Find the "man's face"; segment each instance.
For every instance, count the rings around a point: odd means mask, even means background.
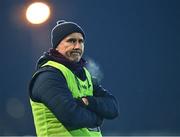
[[[56,50],[69,60],[73,62],[78,62],[81,58],[84,52],[84,41],[83,37],[81,33],[73,33],[69,35],[62,40],[57,47]]]

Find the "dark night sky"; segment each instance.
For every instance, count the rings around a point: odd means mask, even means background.
[[[26,22],[24,10],[32,0],[1,0],[0,3],[1,52],[0,56],[1,58],[0,101],[1,112],[0,115],[0,135],[35,135],[32,117],[28,97],[28,84],[34,71],[35,65],[38,58],[51,47],[50,42],[50,32],[57,20],[62,19],[77,22],[84,30],[86,34],[85,56],[93,60],[100,68],[100,70],[103,74],[102,85],[115,95],[119,102],[120,116],[113,121],[105,120],[102,129],[104,135],[180,135],[180,83],[180,50],[180,0],[103,0],[52,0],[48,2],[51,6],[52,14],[51,18],[45,23],[41,25],[32,25]]]

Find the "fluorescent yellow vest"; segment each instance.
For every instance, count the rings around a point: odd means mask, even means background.
[[[87,137],[102,137],[101,132],[93,131],[91,131],[86,128],[77,129],[77,130],[68,131],[63,125],[54,115],[43,103],[39,103],[35,102],[30,99],[34,120],[36,129],[37,136],[54,136],[67,137],[65,136],[72,137],[76,136]],[[73,74],[71,70],[68,69],[68,68],[61,64],[53,61],[49,61],[43,65],[42,66],[42,67],[47,66],[51,66],[55,68],[56,68],[62,72],[66,80],[68,87],[72,94],[74,98],[76,98],[86,96],[92,96],[93,94],[93,88],[90,73],[86,70],[88,69],[84,68],[86,75],[87,79],[84,81],[81,80]]]

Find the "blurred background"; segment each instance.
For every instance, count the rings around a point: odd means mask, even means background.
[[[35,65],[38,58],[51,47],[50,38],[50,33],[57,20],[64,19],[64,20],[77,22],[83,28],[86,33],[85,52],[85,58],[89,59],[101,80],[102,85],[110,91],[119,101],[120,116],[113,120],[105,120],[102,129],[104,135],[180,135],[180,39],[180,0],[82,0],[54,0],[44,1],[49,5],[51,13],[48,20],[41,24],[32,24],[26,20],[26,9],[34,0],[0,0],[0,38],[1,52],[0,56],[1,60],[0,97],[0,136],[11,135],[16,136],[35,135],[35,131],[29,102],[28,89],[28,84],[35,69]]]

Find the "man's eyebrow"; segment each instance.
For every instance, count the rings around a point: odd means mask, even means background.
[[[67,38],[67,41],[71,41],[72,40],[76,41],[76,40],[80,41],[84,41],[84,39],[82,38]]]
[[[67,38],[66,42],[67,41],[76,41],[78,39],[74,38]]]

